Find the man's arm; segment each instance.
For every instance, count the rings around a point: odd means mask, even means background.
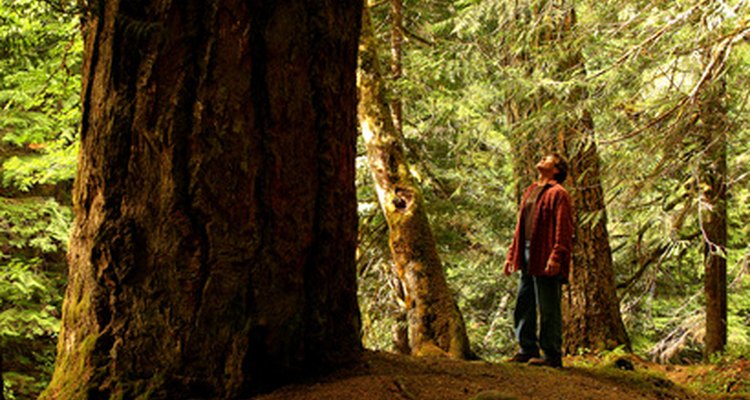
[[[546,266],[546,273],[549,275],[556,275],[561,272],[562,266],[569,263],[572,250],[573,226],[572,205],[572,201],[568,192],[563,190],[558,193],[559,197],[556,202],[555,215],[555,222],[554,245],[549,259]]]
[[[520,203],[518,206],[517,221],[515,228],[514,235],[509,248],[503,268],[504,275],[509,275],[518,270],[518,268],[513,262],[516,258],[515,250],[517,247],[517,241],[520,240],[520,228],[523,221],[521,221],[523,205],[528,197],[534,185],[531,185],[525,190]]]
[[[516,228],[516,233],[513,238],[509,247],[505,262],[503,267],[503,271],[506,276],[510,275],[518,269],[514,264],[512,260],[514,260],[515,254],[514,250],[516,243],[516,238],[518,230],[518,224]]]

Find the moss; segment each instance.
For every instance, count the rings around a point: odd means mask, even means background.
[[[83,339],[75,350],[58,357],[56,364],[55,371],[49,386],[40,396],[39,399],[63,399],[68,400],[83,399],[87,398],[88,386],[89,378],[93,371],[93,366],[89,365],[90,356],[93,351],[99,335],[93,334]]]
[[[681,392],[685,394],[684,398],[688,399],[693,398],[693,394],[688,390],[676,384],[672,381],[662,374],[649,370],[641,370],[629,371],[620,369],[612,365],[606,366],[584,371],[598,378],[602,378],[612,382],[620,386],[627,386],[637,390],[643,393],[651,393],[667,398],[676,392]]]
[[[75,344],[75,348],[68,351],[64,351],[66,334],[65,330],[67,326],[85,334],[79,325],[85,325],[88,319],[92,301],[90,291],[85,291],[79,301],[75,302],[75,296],[67,296],[64,307],[64,320],[69,322],[63,326],[58,345],[55,369],[50,384],[40,396],[39,399],[75,399],[87,397],[87,385],[90,377],[93,372],[93,367],[89,361],[96,345],[99,335],[91,333]]]

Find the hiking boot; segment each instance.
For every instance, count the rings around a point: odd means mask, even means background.
[[[543,358],[535,357],[528,360],[528,365],[535,366],[546,366],[556,368],[562,368],[562,362],[561,358]]]
[[[507,362],[516,363],[526,363],[530,360],[534,358],[539,357],[539,353],[524,353],[518,352],[520,353],[517,353],[512,357],[506,360]]]

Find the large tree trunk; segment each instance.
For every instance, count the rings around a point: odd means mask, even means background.
[[[564,332],[564,348],[569,354],[583,348],[593,350],[611,349],[621,345],[629,347],[630,343],[622,322],[615,286],[612,256],[606,224],[606,213],[593,122],[588,112],[576,113],[577,104],[588,96],[583,90],[574,90],[564,98],[555,98],[554,94],[541,91],[533,98],[517,99],[506,104],[506,114],[513,125],[542,112],[542,105],[551,102],[564,102],[563,107],[569,110],[568,115],[557,115],[541,128],[520,130],[519,146],[515,152],[514,167],[520,182],[518,193],[534,179],[533,165],[545,153],[555,151],[567,156],[570,164],[569,176],[566,185],[570,190],[574,203],[576,218],[575,239],[570,280],[563,303]],[[553,21],[533,36],[539,45],[570,46],[566,41],[577,20],[574,5],[568,2],[554,5],[549,2],[542,2],[534,9],[517,12],[519,28],[527,26],[525,19],[534,14],[533,20],[540,18],[539,13],[547,13],[546,21]],[[552,69],[554,79],[566,81],[585,73],[581,51],[573,45],[556,64]],[[505,61],[510,65],[525,65],[530,75],[535,67],[521,54],[510,57]]]
[[[727,269],[725,252],[727,241],[727,137],[727,123],[726,108],[724,104],[725,86],[724,80],[718,80],[705,90],[700,106],[700,123],[699,127],[704,153],[699,165],[700,219],[704,242],[704,261],[705,273],[704,290],[706,305],[706,330],[704,355],[707,360],[713,355],[724,350],[727,339]]]
[[[70,273],[54,375],[43,399],[123,398],[244,398],[295,374],[354,358],[361,350],[354,261],[357,216],[354,183],[356,104],[355,74],[361,2],[291,1],[113,1],[92,2],[85,29],[82,143],[74,197],[76,215],[69,252]]]
[[[359,102],[359,121],[367,149],[370,166],[381,206],[389,226],[389,242],[398,276],[404,286],[409,330],[409,346],[413,355],[448,355],[455,358],[468,358],[472,355],[462,317],[448,287],[424,207],[421,191],[411,176],[410,169],[404,154],[402,139],[395,129],[385,98],[385,93],[369,11],[364,9],[358,74]]]
[[[567,354],[575,354],[578,349],[589,349],[593,350],[612,349],[621,345],[630,348],[630,342],[621,317],[615,284],[612,255],[607,228],[607,217],[605,201],[601,181],[599,162],[593,131],[593,122],[587,114],[579,122],[578,128],[568,130],[566,137],[569,146],[570,176],[574,182],[572,196],[576,213],[575,236],[570,281],[563,304],[564,324],[564,346]]]

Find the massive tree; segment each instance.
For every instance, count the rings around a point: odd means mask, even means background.
[[[69,254],[70,271],[54,378],[42,398],[243,398],[296,373],[352,359],[361,350],[354,264],[357,217],[354,184],[356,104],[355,72],[361,2],[283,1],[114,0],[91,2],[85,16],[85,60],[82,91],[83,111],[79,168],[74,190],[75,218]]]
[[[378,56],[369,10],[364,9],[358,74],[359,102],[359,120],[379,201],[389,227],[389,242],[398,280],[403,288],[407,316],[409,353],[416,355],[446,355],[456,358],[471,358],[472,354],[462,316],[448,286],[427,216],[421,191],[411,174],[411,170],[405,156],[402,137],[395,126],[386,100],[384,82]]]

